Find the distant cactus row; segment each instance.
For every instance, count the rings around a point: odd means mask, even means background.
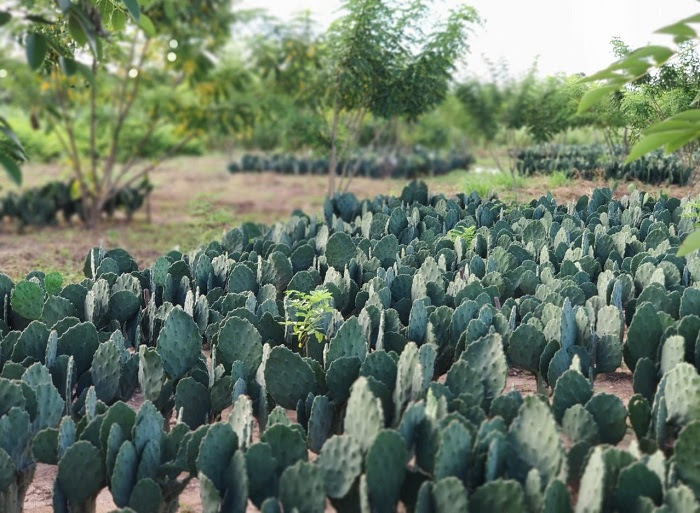
[[[338,513],[411,511],[421,513],[695,512],[700,508],[700,255],[676,256],[678,245],[694,228],[685,200],[636,193],[616,200],[607,188],[563,206],[549,196],[513,206],[475,195],[431,196],[424,183],[413,182],[399,196],[360,200],[346,193],[327,201],[321,219],[298,213],[271,227],[247,222],[189,254],[173,250],[142,270],[125,250],[93,248],[85,260],[83,282],[64,285],[59,275],[34,272],[17,283],[0,273],[0,512],[19,513],[38,461],[58,467],[52,495],[55,512],[95,512],[95,497],[106,487],[122,513],[171,513],[177,510],[179,493],[197,477],[204,512],[244,513],[250,501],[264,513],[323,513],[329,502]],[[623,362],[633,373],[633,396],[628,400],[594,389],[596,376],[620,370]],[[506,387],[509,367],[531,373],[538,393],[527,396]],[[138,388],[145,402],[136,412],[127,404]]]
[[[0,198],[0,221],[6,217],[15,221],[19,227],[52,225],[57,224],[59,213],[65,221],[69,221],[75,216],[83,218],[84,214],[80,197],[80,191],[75,180],[69,182],[53,181],[42,186],[29,189],[17,193],[11,192]],[[148,181],[143,181],[138,186],[121,188],[116,194],[103,208],[103,212],[110,216],[116,211],[123,211],[129,219],[143,204],[153,187]]]
[[[530,175],[539,173],[544,174],[560,171],[590,179],[601,173],[606,179],[635,180],[650,184],[672,184],[683,185],[687,183],[694,170],[685,165],[677,155],[666,156],[659,150],[629,164],[624,164],[625,155],[619,147],[612,154],[607,147],[602,145],[554,145],[548,144],[525,148],[515,153],[516,167],[521,174]]]
[[[372,178],[414,178],[428,176],[442,175],[454,170],[467,170],[474,162],[474,157],[470,154],[451,154],[445,158],[435,157],[424,151],[416,151],[409,154],[403,154],[394,159],[385,157],[354,159],[339,162],[336,170],[339,175],[345,170],[357,176]],[[230,173],[243,172],[273,171],[282,174],[293,174],[300,175],[311,174],[322,175],[328,173],[329,163],[327,158],[310,159],[300,158],[293,155],[274,154],[269,156],[248,154],[243,156],[239,162],[233,162],[229,164],[228,169]]]

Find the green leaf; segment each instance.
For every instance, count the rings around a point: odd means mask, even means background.
[[[0,166],[2,166],[12,181],[17,185],[21,185],[22,181],[22,176],[20,167],[17,163],[11,156],[4,152],[0,151]]]
[[[12,17],[10,13],[6,11],[0,11],[0,27],[8,23]]]
[[[657,149],[673,141],[674,137],[678,135],[676,132],[663,132],[659,133],[651,133],[642,137],[631,149],[625,163],[629,163],[656,149]]]
[[[68,19],[68,29],[70,34],[75,41],[79,46],[83,46],[87,43],[88,39],[79,18],[76,14],[72,13]]]
[[[682,22],[679,22],[674,24],[664,27],[656,31],[656,33],[674,35],[674,42],[679,43],[698,37],[696,31],[686,24]]]
[[[139,26],[144,32],[147,37],[154,37],[156,34],[155,26],[154,25],[150,18],[142,14],[138,22]]]
[[[111,21],[112,29],[118,32],[124,29],[126,25],[126,15],[120,10],[114,10],[111,16]]]
[[[94,84],[95,79],[94,75],[90,67],[80,62],[76,62],[77,72],[80,73],[94,88],[95,82]]]
[[[581,113],[587,110],[617,90],[618,88],[614,86],[603,86],[590,89],[584,94],[580,101],[578,109],[578,113]]]
[[[61,56],[59,59],[59,65],[61,69],[65,74],[65,75],[70,76],[74,75],[77,70],[76,60],[68,58]]]
[[[132,18],[138,23],[140,16],[140,7],[137,0],[122,0]]]
[[[665,46],[651,45],[649,46],[642,47],[631,52],[626,60],[638,61],[641,59],[645,59],[648,57],[652,57],[657,65],[659,65],[665,62],[676,53],[673,50]]]
[[[26,42],[26,54],[29,65],[33,70],[37,70],[43,63],[46,57],[48,47],[47,42],[44,36],[35,32],[31,32],[27,37]]]
[[[679,248],[677,256],[682,257],[687,255],[699,249],[700,249],[700,230],[697,230],[692,233],[688,235]]]
[[[664,149],[665,149],[666,154],[670,154],[689,143],[697,139],[700,134],[696,129],[691,129],[680,133],[671,140],[667,142]]]
[[[696,24],[700,24],[700,13],[696,14],[682,20],[681,19],[681,23],[691,24],[695,23]]]

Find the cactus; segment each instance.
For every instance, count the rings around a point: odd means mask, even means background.
[[[207,422],[211,409],[210,397],[207,387],[193,378],[188,376],[180,380],[176,386],[174,400],[175,410],[178,414],[180,421],[185,423],[189,428],[193,430]]]
[[[240,450],[251,446],[253,442],[254,427],[253,416],[253,408],[251,399],[245,395],[241,395],[235,400],[232,411],[228,420],[237,436]]]
[[[544,336],[541,332],[531,325],[527,324],[522,324],[510,335],[507,354],[513,364],[536,375],[539,374],[539,362],[546,345],[546,341]]]
[[[700,498],[700,472],[697,465],[700,455],[700,421],[694,421],[685,426],[680,433],[675,448],[676,469],[680,480],[688,486],[695,494],[696,498]]]
[[[625,357],[625,363],[633,372],[638,361],[642,358],[649,358],[655,362],[662,330],[661,322],[654,306],[650,303],[646,302],[638,306],[635,312],[628,330]]]
[[[373,440],[367,452],[365,461],[368,493],[370,502],[373,508],[379,511],[393,511],[399,498],[409,456],[407,449],[401,436],[395,430],[382,430]]]
[[[360,445],[360,446],[365,453],[372,444],[375,438],[384,427],[384,413],[381,402],[373,393],[367,378],[361,377],[352,385],[350,397],[348,401],[344,423],[344,432],[355,439]]]
[[[447,424],[445,428],[440,431],[440,442],[438,450],[435,455],[434,474],[435,479],[440,479],[452,476],[459,478],[460,481],[465,482],[471,461],[471,450],[472,444],[471,435],[467,428],[459,421],[453,420]]]
[[[23,319],[27,322],[40,319],[42,314],[45,296],[45,292],[40,285],[32,281],[23,280],[17,283],[13,288],[10,299],[10,303],[13,313]]]
[[[318,393],[316,377],[310,365],[299,355],[284,347],[278,346],[272,349],[264,367],[265,384],[268,391],[277,404],[286,409],[295,409],[298,401],[305,399],[309,392],[314,394]]]
[[[178,380],[198,362],[201,351],[201,338],[198,327],[192,318],[179,308],[175,308],[168,314],[157,340],[156,347],[162,360],[163,368],[170,379]]]
[[[347,357],[354,356],[364,361],[368,352],[368,346],[362,329],[358,321],[357,317],[352,317],[346,320],[331,339],[328,346],[328,350],[324,357],[325,368],[329,368],[333,361],[341,357]]]
[[[600,431],[595,418],[582,404],[574,404],[567,409],[562,418],[561,422],[563,432],[573,444],[585,444],[589,447],[600,442]]]
[[[70,511],[94,511],[96,498],[100,491],[105,485],[105,478],[99,451],[88,441],[77,441],[67,449],[58,462],[58,471],[54,487],[54,508],[58,504]]]
[[[295,510],[301,513],[323,513],[325,509],[325,488],[322,470],[316,465],[310,464],[304,461],[299,461],[284,470],[280,478],[279,487],[280,502],[285,509],[290,511]]]
[[[248,320],[236,317],[231,317],[224,322],[219,331],[216,347],[217,361],[223,364],[225,368],[229,373],[234,362],[238,361],[243,362],[246,380],[250,380],[255,374],[262,361],[262,338],[257,329]]]
[[[469,500],[469,505],[470,511],[481,511],[525,512],[527,508],[524,491],[517,481],[500,479],[497,479],[486,483],[478,488],[471,496]]]
[[[303,431],[298,424],[292,425],[275,424],[266,428],[261,437],[261,441],[270,445],[277,464],[276,468],[278,477],[288,467],[299,461],[307,461],[308,457],[307,446],[304,437]]]
[[[576,370],[570,369],[565,372],[557,381],[554,390],[552,402],[552,409],[557,421],[561,422],[567,409],[576,404],[585,405],[593,395],[593,392],[590,384],[582,374]]]
[[[331,433],[333,422],[334,411],[329,400],[326,396],[316,396],[313,400],[308,421],[307,438],[307,442],[310,449],[318,454]]]
[[[632,511],[638,507],[641,498],[649,498],[655,504],[661,504],[663,496],[662,484],[658,475],[641,462],[637,462],[625,467],[620,471],[618,481],[616,488],[615,505],[619,511]]]
[[[329,237],[325,248],[325,254],[328,265],[341,272],[350,262],[355,256],[356,250],[355,245],[350,236],[341,232],[336,232]]]
[[[64,402],[59,393],[48,380],[47,373],[37,372],[44,368],[36,364],[25,372],[21,382],[0,378],[0,463],[0,506],[9,513],[18,513],[22,511],[25,494],[33,478],[36,464],[31,448],[34,443],[46,443],[49,432],[59,424],[64,407]],[[43,378],[30,376],[42,374]]]
[[[334,435],[324,444],[316,461],[317,465],[322,469],[325,483],[325,491],[328,496],[335,499],[340,499],[347,496],[362,471],[363,465],[363,455],[361,445],[352,437],[348,435]]]
[[[106,403],[110,403],[116,396],[119,390],[122,362],[121,355],[119,349],[114,342],[108,341],[99,345],[94,354],[91,369],[92,382],[98,399]]]
[[[484,404],[487,409],[492,400],[502,392],[505,387],[507,368],[501,337],[497,334],[491,334],[481,338],[467,346],[466,350],[462,353],[461,357],[477,375],[484,388]]]
[[[554,480],[549,483],[545,489],[542,508],[542,513],[573,513],[571,497],[569,491],[564,483],[559,480]]]
[[[557,433],[555,420],[547,405],[536,397],[527,397],[520,408],[518,414],[511,424],[509,429],[507,438],[511,452],[507,462],[510,474],[523,484],[531,468],[537,468],[545,483],[565,472],[565,454],[560,440]]]

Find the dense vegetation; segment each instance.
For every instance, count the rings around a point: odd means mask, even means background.
[[[676,257],[676,248],[694,226],[684,201],[635,192],[616,201],[605,188],[561,206],[550,197],[512,206],[473,195],[430,196],[424,184],[413,181],[399,196],[360,200],[348,193],[328,201],[321,220],[299,213],[271,227],[247,223],[188,255],[173,250],[142,271],[125,251],[96,248],[86,257],[83,282],[62,286],[60,275],[35,272],[16,284],[2,275],[0,469],[3,511],[18,512],[37,461],[58,465],[53,501],[58,511],[94,511],[96,494],[107,486],[117,506],[138,512],[175,511],[178,495],[192,478],[198,477],[204,511],[243,512],[249,499],[263,511],[324,512],[327,497],[338,511],[393,511],[398,502],[416,512],[487,511],[537,512],[662,510],[681,513],[699,508],[697,451],[700,446],[700,316],[700,256]],[[634,373],[634,395],[626,406],[616,395],[592,392],[595,376],[617,370],[624,362]],[[541,395],[527,397],[505,389],[507,369],[513,365],[534,374]],[[136,412],[125,404],[139,386],[146,401]],[[615,447],[628,434],[627,418],[637,443],[626,449]],[[310,463],[307,450],[319,455]],[[296,410],[295,422],[285,410]]]
[[[19,193],[11,192],[0,198],[0,222],[6,218],[16,222],[17,227],[55,225],[58,221],[59,212],[65,222],[70,222],[76,215],[82,220],[86,214],[86,210],[83,205],[78,184],[74,181],[69,182],[53,181],[40,187],[30,188]],[[116,193],[102,208],[103,212],[111,217],[116,211],[122,211],[128,219],[141,207],[152,189],[152,185],[145,179],[138,185],[119,189]]]
[[[697,92],[700,66],[689,23],[682,26],[679,49],[658,54],[637,54],[619,40],[612,41],[615,55],[636,63],[639,71],[649,71],[649,56],[660,66],[656,73],[631,75],[624,88],[609,85],[595,105],[588,101],[598,88],[579,76],[540,77],[534,66],[524,77],[514,78],[505,67],[494,66],[490,77],[455,79],[455,64],[468,47],[469,28],[480,21],[473,9],[460,10],[426,28],[430,2],[348,0],[335,23],[324,32],[307,14],[290,21],[231,9],[228,1],[204,2],[180,9],[160,9],[159,4],[111,1],[100,2],[101,10],[84,17],[78,13],[84,6],[67,2],[65,12],[49,3],[25,2],[36,14],[11,1],[1,20],[8,37],[7,56],[1,64],[7,78],[0,78],[0,109],[21,137],[15,138],[4,123],[0,132],[0,163],[19,179],[21,161],[60,158],[67,162],[95,213],[115,193],[118,183],[131,186],[155,168],[161,160],[179,153],[202,153],[210,149],[321,155],[332,170],[356,156],[362,160],[366,151],[405,155],[418,143],[432,151],[464,153],[482,147],[502,171],[517,172],[517,163],[510,156],[535,143],[605,144],[611,153],[628,154],[650,125],[691,108]],[[697,144],[671,148],[686,169],[697,170]],[[616,178],[686,174],[654,167],[650,170],[641,165],[630,174],[615,170]],[[236,34],[253,33],[228,46],[232,23]],[[31,69],[14,57],[20,49],[26,53]],[[186,22],[200,7],[205,9],[194,24]],[[52,25],[36,23],[37,15],[51,19]],[[80,31],[71,20],[83,19]],[[577,109],[584,97],[588,109]],[[344,187],[334,184],[329,194]],[[88,26],[98,20],[98,28]]]
[[[336,165],[336,175],[353,177],[358,176],[376,178],[406,178],[411,179],[423,176],[433,176],[442,175],[454,170],[468,170],[474,162],[475,158],[470,154],[459,154],[453,153],[444,157],[435,156],[424,149],[416,148],[413,152],[396,156],[358,157],[343,161],[339,161]],[[328,172],[329,163],[327,159],[309,159],[299,158],[293,155],[279,154],[270,156],[249,154],[245,154],[239,162],[231,162],[228,167],[229,172],[272,171],[283,174],[324,174]]]
[[[686,166],[680,158],[674,155],[665,156],[661,151],[653,152],[633,162],[625,163],[626,152],[623,147],[617,146],[611,149],[600,145],[587,146],[579,145],[553,145],[545,144],[526,148],[515,152],[516,168],[519,174],[529,175],[540,173],[546,174],[561,171],[571,176],[577,176],[590,179],[600,176],[609,180],[636,180],[649,184],[673,184],[682,185],[687,184],[694,170]]]

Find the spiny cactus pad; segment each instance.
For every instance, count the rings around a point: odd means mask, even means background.
[[[510,427],[507,438],[510,451],[510,456],[507,463],[511,475],[520,481],[524,482],[530,469],[534,468],[538,469],[543,480],[548,483],[553,478],[558,477],[564,466],[565,456],[561,441],[557,432],[555,419],[547,405],[537,397],[531,396],[525,399]]]
[[[325,509],[325,495],[324,477],[322,471],[318,466],[303,461],[299,461],[293,465],[285,469],[280,478],[279,485],[279,493],[280,501],[285,509],[289,511],[295,510],[301,513],[323,513]]]
[[[375,438],[366,455],[365,462],[369,499],[373,507],[379,511],[392,511],[399,498],[409,456],[407,449],[401,436],[395,430],[383,430]]]
[[[277,404],[286,409],[295,409],[298,401],[305,399],[309,392],[316,393],[317,389],[316,377],[311,367],[302,358],[299,354],[294,353],[285,347],[275,346],[271,351],[265,365],[264,373],[266,386],[268,391]]]
[[[355,382],[352,387],[346,410],[344,425],[344,429],[345,433],[354,438],[360,445],[363,451],[368,450],[375,438],[384,427],[384,414],[380,400],[374,395],[366,378],[360,377]]]

